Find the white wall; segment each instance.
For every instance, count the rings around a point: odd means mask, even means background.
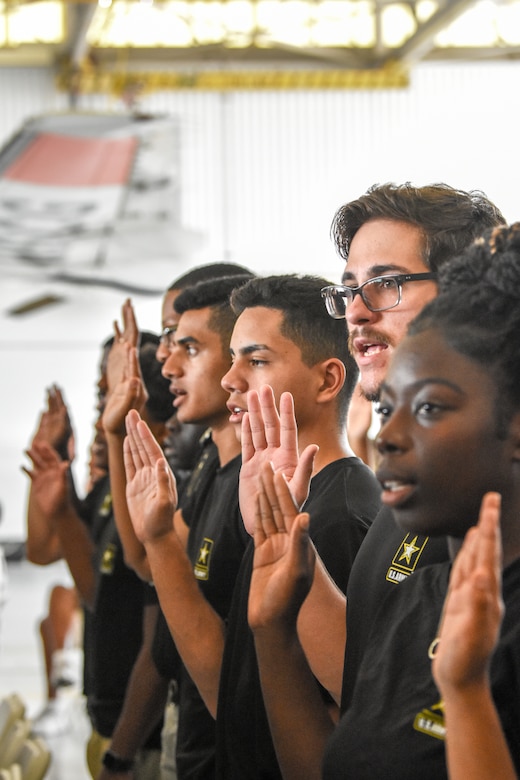
[[[407,90],[236,92],[225,93],[183,92],[150,95],[141,102],[142,110],[177,116],[181,127],[181,224],[201,240],[187,243],[172,260],[161,258],[154,262],[152,246],[139,268],[113,270],[142,278],[146,286],[162,287],[194,263],[228,260],[245,264],[260,272],[313,272],[337,281],[342,269],[329,240],[329,226],[333,213],[340,204],[361,194],[374,182],[411,180],[418,185],[440,180],[464,189],[480,188],[498,204],[509,221],[520,217],[520,206],[517,202],[518,134],[520,63],[499,62],[488,64],[442,64],[417,66]],[[117,317],[123,294],[92,288],[71,289],[39,282],[24,268],[18,273],[4,266],[0,291],[1,428],[0,467],[0,500],[4,508],[0,539],[23,538],[26,479],[19,467],[44,396],[44,387],[54,380],[62,384],[72,408],[78,437],[77,478],[83,479],[93,411],[94,384],[100,343],[110,332],[112,320]],[[55,91],[52,74],[42,69],[0,69],[0,142],[5,142],[25,119],[43,112],[65,110],[67,100]],[[64,304],[21,318],[7,317],[4,311],[19,300],[45,291],[61,292],[68,298]],[[141,326],[158,329],[160,299],[134,298]],[[113,100],[99,96],[79,103],[82,110],[122,110]]]

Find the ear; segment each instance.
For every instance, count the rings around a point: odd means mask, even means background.
[[[330,358],[319,364],[318,368],[321,382],[317,399],[317,403],[329,403],[335,399],[343,387],[346,379],[346,369],[344,364],[340,359],[334,358]]]
[[[518,412],[513,415],[510,425],[510,433],[513,446],[513,452],[512,457],[514,461],[520,461],[520,412]]]

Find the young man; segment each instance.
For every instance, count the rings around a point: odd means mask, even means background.
[[[320,444],[309,500],[315,509],[315,540],[341,587],[345,588],[349,572],[344,560],[352,561],[370,522],[379,508],[379,488],[370,470],[351,454],[345,434],[345,414],[357,373],[349,357],[341,323],[331,323],[318,298],[324,279],[291,276],[252,280],[234,292],[231,303],[239,314],[231,340],[233,366],[221,381],[230,394],[228,403],[231,422],[239,428],[246,410],[254,418],[250,405],[258,407],[258,394],[269,407],[275,438],[253,443],[254,426],[248,427],[248,416],[243,420],[244,454],[240,481],[250,482],[260,463],[269,459],[280,443],[278,413],[275,402],[280,404],[284,450],[288,468],[298,459],[295,430],[284,429],[283,422],[291,417],[293,407],[287,408],[285,390],[291,390],[296,396],[296,416],[301,426],[300,447],[311,441]],[[211,712],[217,715],[217,778],[280,777],[262,703],[251,636],[247,624],[247,595],[252,555],[252,542],[244,556],[227,625],[205,604],[192,598],[179,619],[184,636],[191,633],[184,645],[176,643]],[[144,540],[150,561],[158,559],[159,549],[168,549],[160,535],[165,535],[174,498],[174,485],[165,470],[160,452],[154,446],[141,422],[135,427],[130,417],[128,442],[129,476],[142,486],[141,501],[132,504],[131,513],[138,535]],[[164,585],[173,600],[183,595],[173,589],[166,566],[170,559],[163,551]],[[246,527],[251,528],[251,506],[240,499]],[[189,387],[177,409],[189,408]],[[349,365],[345,386],[345,363]]]
[[[359,368],[361,388],[368,399],[376,400],[393,353],[405,334],[409,323],[437,293],[436,277],[443,264],[460,253],[489,227],[505,223],[502,214],[482,193],[461,191],[442,184],[420,187],[387,184],[373,187],[358,199],[341,207],[334,217],[331,230],[337,250],[346,262],[341,285],[326,293],[327,303],[336,316],[344,313],[348,328],[350,350]],[[347,643],[343,681],[338,675],[336,693],[342,690],[342,710],[348,705],[367,633],[382,597],[421,566],[447,558],[447,549],[443,538],[432,539],[422,534],[403,533],[396,525],[388,509],[384,508],[372,526],[353,568],[347,592],[347,634],[355,638]]]
[[[210,429],[211,435],[186,487],[181,506],[175,513],[170,504],[146,547],[146,562],[158,594],[163,612],[184,665],[180,681],[177,768],[179,778],[212,778],[214,774],[214,757],[215,725],[190,677],[194,675],[193,658],[184,648],[194,645],[202,649],[205,642],[210,641],[209,622],[193,623],[192,618],[200,604],[221,621],[226,621],[236,575],[248,538],[241,523],[238,505],[238,476],[240,468],[240,450],[226,405],[227,395],[219,381],[230,366],[229,340],[236,317],[229,305],[229,297],[233,289],[251,276],[240,275],[202,282],[180,293],[174,304],[180,316],[167,358],[163,364],[163,374],[169,378],[178,420],[182,423],[198,423]],[[144,494],[140,471],[135,475],[128,470],[127,500],[133,518],[136,504],[143,513],[153,512],[153,504]],[[133,411],[127,418],[129,438],[133,437],[140,416]]]
[[[240,504],[244,522],[252,534],[255,510],[250,504],[253,482],[262,463],[273,459],[273,466],[279,468],[275,450],[281,439],[293,438],[294,442],[284,449],[283,469],[291,470],[290,446],[294,448],[294,461],[298,458],[295,430],[283,430],[287,417],[287,392],[292,394],[299,435],[298,445],[301,452],[309,451],[316,444],[320,447],[314,454],[310,491],[306,504],[312,514],[311,537],[334,582],[344,593],[351,567],[366,532],[379,508],[379,488],[370,470],[351,452],[346,435],[345,423],[349,400],[357,378],[357,370],[347,351],[342,328],[331,328],[315,297],[322,280],[315,277],[280,276],[253,280],[232,295],[232,306],[239,315],[231,339],[232,367],[221,382],[231,395],[228,403],[232,420],[239,423],[247,411],[242,431],[243,463],[240,479]],[[245,555],[238,578],[228,622],[220,683],[217,716],[217,779],[281,778],[263,703],[253,638],[248,625],[247,610],[254,547],[252,541]],[[258,397],[271,418],[265,441],[254,443]],[[278,418],[274,398],[280,406],[281,428],[278,432]]]

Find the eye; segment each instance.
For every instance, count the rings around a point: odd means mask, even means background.
[[[192,345],[186,345],[186,354],[190,356],[191,357],[195,356],[198,354],[198,350]]]
[[[382,421],[387,419],[391,416],[392,410],[389,405],[385,403],[380,401],[375,407],[375,413],[380,417]]]
[[[431,418],[440,414],[445,408],[439,404],[427,401],[416,404],[414,411],[414,414],[419,417],[427,418]]]
[[[267,361],[257,358],[252,358],[250,361],[250,365],[254,367],[258,367],[262,366],[267,365]]]
[[[394,277],[384,277],[377,281],[377,285],[380,290],[384,290],[391,289],[395,286],[395,281]]]

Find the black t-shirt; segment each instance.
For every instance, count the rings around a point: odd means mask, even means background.
[[[328,745],[324,761],[323,780],[401,780],[440,780],[448,778],[445,759],[444,720],[440,697],[432,676],[428,648],[438,632],[438,626],[447,589],[450,567],[450,562],[425,567],[387,594],[380,607],[369,636],[349,709],[343,715]],[[493,695],[518,774],[520,770],[520,558],[503,572],[503,596],[506,608],[500,639],[491,663],[491,679]]]
[[[375,615],[387,593],[394,590],[416,570],[427,565],[445,561],[449,559],[446,539],[427,537],[403,532],[397,525],[390,509],[383,507],[372,524],[360,548],[352,569],[347,590],[347,638],[341,706],[342,712],[348,707],[367,637],[375,620]]]
[[[97,484],[83,505],[81,515],[88,526],[95,545],[93,562],[96,576],[96,588],[94,608],[92,612],[85,610],[87,617],[84,635],[84,649],[88,667],[87,702],[87,710],[93,726],[103,736],[110,737],[121,713],[129,677],[142,644],[143,612],[146,605],[156,599],[153,590],[138,577],[124,562],[124,555],[113,517],[109,480],[105,478]],[[160,749],[160,723],[142,747]]]
[[[218,452],[208,432],[199,438],[197,458],[193,465],[189,475],[185,475],[180,482],[178,473],[176,473],[178,496],[178,506],[182,509],[185,502],[193,509],[194,493],[205,494],[204,484],[209,484],[214,477],[219,466]],[[152,649],[152,657],[159,674],[168,679],[179,681],[182,662],[172,637],[166,619],[160,610],[156,625]],[[193,425],[194,429],[199,431],[200,427]]]
[[[247,610],[254,548],[252,539],[246,551],[237,581],[229,618],[220,685],[217,720],[217,780],[279,779],[281,776],[270,733],[261,690],[253,636],[247,621]],[[345,590],[353,560],[370,524],[380,508],[380,487],[371,470],[356,458],[344,458],[329,464],[312,479],[309,497],[304,508],[310,515],[310,535],[327,569],[340,588]]]
[[[239,455],[221,468],[215,456],[215,445],[211,444],[205,461],[199,469],[195,469],[186,493],[182,508],[184,519],[189,527],[187,553],[193,565],[194,574],[205,598],[223,619],[227,619],[236,577],[249,537],[243,526],[238,504],[238,484],[241,459]],[[215,756],[215,721],[205,706],[195,685],[183,666],[180,679],[179,694],[179,716],[177,746],[177,770],[180,780],[213,780]]]

